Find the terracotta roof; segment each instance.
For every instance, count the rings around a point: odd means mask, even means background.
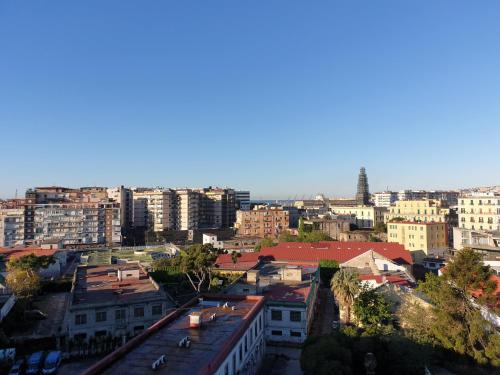
[[[381,284],[385,281],[384,280],[391,284],[395,285],[404,286],[411,286],[411,285],[410,281],[400,276],[394,275],[381,275],[365,274],[359,276],[359,279],[363,281],[374,280],[377,284]]]
[[[11,258],[15,259],[24,256],[28,255],[33,254],[37,256],[51,256],[58,252],[58,249],[45,249],[33,247],[19,247],[15,248],[0,248],[0,255],[4,255],[7,260]]]
[[[264,248],[258,253],[262,256],[272,256],[275,260],[286,261],[303,261],[307,262],[325,260],[335,260],[341,264],[369,250],[372,250],[389,259],[399,264],[413,264],[410,252],[404,248],[404,246],[397,243],[373,242],[351,242],[329,241],[323,241],[316,243],[311,243],[289,242],[281,243],[274,247]]]

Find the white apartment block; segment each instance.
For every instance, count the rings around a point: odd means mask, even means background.
[[[200,193],[189,189],[182,189],[176,190],[177,208],[177,230],[190,230],[198,228],[199,220]]]
[[[24,209],[0,209],[0,247],[8,247],[12,246],[23,245],[24,241]]]
[[[112,244],[121,242],[120,206],[110,203],[51,203],[49,204],[38,204],[34,206],[34,242],[38,244],[42,244],[49,241],[56,241],[63,246],[70,245],[95,244]]]
[[[374,193],[373,195],[374,201],[374,205],[377,207],[389,207],[397,200],[398,196],[399,195],[395,192],[385,191],[387,192],[382,192]]]
[[[490,192],[486,193],[471,193],[460,197],[458,204],[459,227],[464,229],[477,230],[481,230],[500,231],[500,193]]]

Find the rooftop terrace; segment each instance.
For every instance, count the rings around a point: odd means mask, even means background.
[[[112,302],[116,303],[123,302],[131,303],[148,298],[162,297],[163,293],[159,290],[159,286],[153,281],[149,277],[140,266],[130,265],[113,265],[87,266],[79,267],[76,271],[76,278],[73,288],[72,305],[84,304],[105,303]],[[120,272],[122,276],[119,278]]]
[[[199,300],[194,300],[166,316],[141,334],[85,372],[85,375],[102,373],[107,374],[126,374],[130,375],[150,373],[152,364],[162,356],[166,355],[166,364],[157,369],[155,373],[172,375],[177,374],[188,375],[212,373],[217,370],[263,305],[263,297],[253,296],[212,296]],[[200,315],[202,322],[200,327],[190,328],[190,314]],[[191,337],[191,344],[189,348],[179,347],[179,342],[187,336]],[[209,319],[215,313],[215,319]],[[228,307],[223,306],[227,301]]]

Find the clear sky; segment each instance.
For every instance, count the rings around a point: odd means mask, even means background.
[[[0,197],[9,197],[31,186],[54,184],[66,186],[96,185],[159,186],[227,186],[251,190],[255,198],[292,198],[321,193],[338,196],[353,196],[360,165],[366,167],[371,191],[407,188],[451,188],[500,184],[500,1],[408,1],[293,1],[289,0],[235,1],[101,1],[4,1],[0,5]]]

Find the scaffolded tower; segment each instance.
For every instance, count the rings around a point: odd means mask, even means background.
[[[366,168],[362,167],[361,166],[359,174],[357,187],[356,202],[359,205],[365,205],[369,204],[369,196],[370,198],[369,190],[368,181],[365,169]]]

